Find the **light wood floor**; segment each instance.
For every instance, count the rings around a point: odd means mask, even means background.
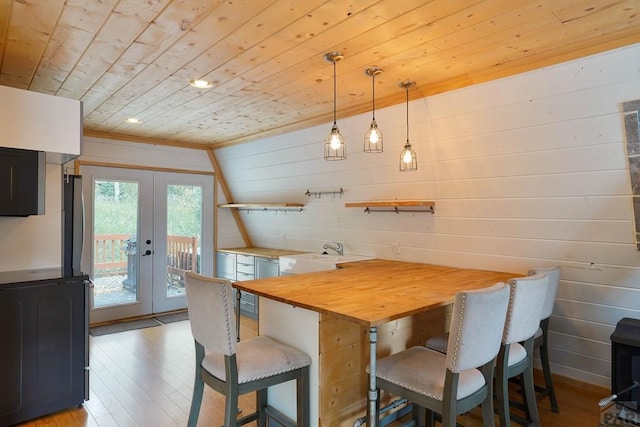
[[[25,426],[50,426],[71,427],[98,426],[102,427],[121,426],[185,426],[188,418],[194,374],[193,358],[194,350],[188,320],[156,327],[95,337],[91,337],[91,358],[90,399],[80,408],[67,410],[29,422]],[[555,382],[561,413],[557,414],[552,413],[546,400],[539,403],[542,427],[591,426],[604,425],[596,402],[608,394],[608,390],[598,387],[561,382],[559,377]],[[222,424],[223,414],[223,399],[206,386],[199,422],[200,426],[218,426]],[[482,426],[481,420],[475,412],[459,418],[459,422],[468,427]],[[243,319],[241,333],[242,338],[254,335],[256,330],[255,320]],[[240,406],[247,412],[254,409],[253,395],[243,397]]]

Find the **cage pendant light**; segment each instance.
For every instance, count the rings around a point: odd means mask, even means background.
[[[337,160],[342,160],[346,159],[346,145],[343,136],[341,135],[336,122],[336,99],[337,95],[336,72],[336,62],[337,62],[345,58],[340,52],[331,52],[324,55],[325,60],[333,63],[333,80],[334,84],[333,93],[333,115],[334,119],[332,128],[330,134],[326,137],[324,145],[324,159],[332,161]]]
[[[364,72],[372,78],[372,121],[370,126],[364,137],[364,147],[363,151],[369,153],[376,153],[383,152],[383,137],[382,133],[378,127],[375,117],[375,77],[383,72],[383,69],[378,67],[373,67],[368,69]]]
[[[400,156],[400,172],[414,171],[417,170],[417,156],[409,141],[409,115],[408,111],[409,97],[409,88],[415,87],[415,82],[410,80],[401,83],[398,85],[406,90],[406,131],[407,137],[406,142]]]

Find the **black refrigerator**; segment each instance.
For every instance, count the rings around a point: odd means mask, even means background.
[[[81,272],[81,262],[84,238],[84,228],[85,224],[84,215],[84,207],[82,191],[82,176],[66,174],[63,177],[62,214],[62,262],[63,276],[68,277],[76,275]]]
[[[81,405],[88,399],[89,361],[89,340],[88,336],[89,318],[88,294],[89,278],[79,270],[82,247],[83,218],[81,193],[81,181],[79,177],[65,178],[63,194],[62,231],[62,266],[54,268],[0,272],[0,427],[9,426],[65,409]]]

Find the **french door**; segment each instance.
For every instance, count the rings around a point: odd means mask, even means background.
[[[91,295],[91,322],[94,323],[164,312],[186,307],[184,276],[187,270],[211,275],[213,270],[213,175],[206,175],[88,166],[81,166],[86,228],[82,270],[89,274],[94,283]]]

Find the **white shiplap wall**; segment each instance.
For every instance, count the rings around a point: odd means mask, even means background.
[[[556,373],[608,387],[610,372],[610,335],[620,317],[640,318],[640,253],[635,249],[634,225],[620,103],[640,98],[640,44],[621,49],[524,74],[409,102],[410,139],[418,154],[419,170],[410,174],[398,172],[398,156],[405,139],[405,104],[376,111],[376,118],[384,133],[385,153],[378,155],[361,153],[363,135],[370,122],[370,114],[337,120],[348,143],[348,160],[328,163],[322,159],[324,138],[330,129],[330,124],[215,151],[236,202],[306,202],[304,213],[253,212],[241,215],[256,246],[321,251],[323,242],[342,241],[348,253],[368,254],[384,258],[523,273],[535,266],[562,265],[561,283],[551,325],[552,368]],[[343,207],[346,201],[397,199],[433,199],[436,203],[435,215],[420,213],[365,213],[360,209]],[[227,229],[217,237],[219,248],[242,245],[238,234]],[[304,192],[341,189],[346,190],[343,198],[308,198]],[[392,243],[398,243],[401,254],[392,252]],[[230,212],[222,211],[219,218],[228,220]]]
[[[0,217],[0,272],[44,268],[55,268],[61,266],[61,248],[62,242],[60,229],[61,225],[62,192],[62,167],[58,164],[47,163],[46,168],[45,195],[45,213],[41,215],[34,215],[26,217]]]

